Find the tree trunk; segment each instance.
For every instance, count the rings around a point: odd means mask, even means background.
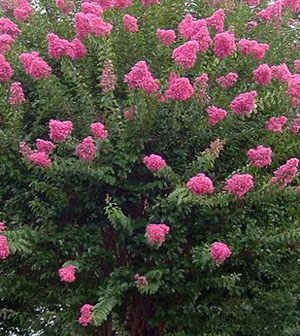
[[[112,317],[113,316],[109,315],[106,322],[100,327],[98,329],[98,335],[101,336],[113,336],[114,334],[112,328]]]

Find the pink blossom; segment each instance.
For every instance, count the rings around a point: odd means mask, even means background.
[[[52,33],[47,34],[48,46],[48,52],[49,56],[56,59],[60,59],[62,56],[66,55],[73,56],[73,51],[72,44],[68,41],[64,39],[61,39],[56,35]]]
[[[188,69],[193,67],[197,58],[197,52],[199,51],[199,47],[198,42],[194,41],[189,41],[180,46],[173,50],[172,57],[178,65],[180,65]]]
[[[156,79],[152,77],[152,75],[148,68],[147,63],[144,61],[139,61],[131,70],[125,77],[124,82],[128,84],[129,89],[135,89],[139,88],[143,89],[146,93],[148,95],[157,92],[159,88],[159,86]]]
[[[3,54],[8,51],[10,50],[11,46],[15,41],[11,36],[7,34],[2,34],[4,35],[0,35],[0,53]]]
[[[269,22],[273,20],[275,20],[275,24],[278,26],[280,24],[282,12],[282,1],[280,0],[278,0],[271,5],[257,13],[257,17],[267,22]]]
[[[77,13],[75,16],[75,21],[77,36],[77,38],[82,39],[90,34],[95,34],[96,36],[100,36],[109,35],[111,32],[112,28],[113,28],[111,24],[104,22],[102,18],[98,16],[93,14]]]
[[[51,73],[51,67],[40,57],[38,52],[33,52],[31,53],[24,53],[19,56],[21,62],[22,62],[25,72],[29,75],[35,79],[41,79],[45,78],[50,77]]]
[[[144,7],[146,7],[150,5],[151,3],[155,4],[159,4],[161,2],[158,0],[142,0],[142,3]]]
[[[226,110],[222,109],[223,108],[218,108],[214,106],[211,106],[207,108],[207,112],[209,116],[209,121],[210,125],[214,125],[213,126],[217,124],[223,119],[225,118],[227,114]]]
[[[33,152],[32,151],[28,145],[24,142],[19,142],[19,150],[22,155],[23,155],[25,159],[28,159],[29,155]]]
[[[76,268],[75,267],[74,265],[70,265],[65,267],[60,268],[58,272],[60,277],[61,281],[70,283],[76,280],[75,273]]]
[[[211,45],[212,41],[208,30],[206,25],[206,21],[204,20],[199,20],[195,22],[195,27],[194,32],[192,35],[191,39],[197,41],[199,46],[199,52],[204,53],[206,53],[209,49]]]
[[[30,16],[33,12],[33,8],[31,7],[30,3],[25,0],[18,0],[19,4],[14,10],[14,14],[16,19],[23,22],[27,22]]]
[[[227,89],[234,85],[238,79],[238,75],[237,73],[229,72],[226,76],[222,76],[216,79],[217,83],[221,86],[223,90]]]
[[[104,65],[101,78],[100,86],[102,87],[102,91],[106,93],[107,92],[109,92],[114,91],[117,85],[117,77],[114,71],[114,67],[112,61],[110,60],[106,60],[104,63]]]
[[[82,0],[82,2],[96,3],[102,7],[104,11],[110,10],[114,8],[116,5],[116,1],[114,0]]]
[[[296,98],[299,99],[300,97],[300,75],[298,74],[291,76],[288,81],[288,93],[292,98]]]
[[[296,70],[299,74],[300,70],[300,59],[294,61],[294,65],[296,69]]]
[[[254,76],[256,82],[261,85],[264,86],[269,84],[272,78],[272,71],[268,64],[262,64],[253,72]]]
[[[277,66],[273,66],[271,67],[272,73],[272,78],[273,78],[282,82],[287,82],[292,75],[289,70],[286,64],[284,63]]]
[[[234,174],[231,178],[227,179],[225,189],[226,190],[231,193],[240,196],[240,197],[245,195],[248,191],[254,187],[253,179],[252,175],[248,174]]]
[[[4,222],[0,222],[0,232],[3,232],[5,229],[5,223]]]
[[[283,116],[279,117],[272,117],[265,123],[265,127],[270,131],[278,133],[283,133],[283,128],[286,123],[287,123],[288,119],[287,117]]]
[[[288,160],[287,161],[284,165],[283,165],[278,168],[274,173],[274,177],[272,177],[271,182],[275,184],[279,184],[281,189],[285,188],[289,183],[291,183],[294,178],[298,172],[299,159],[293,158]]]
[[[176,38],[176,34],[175,34],[174,30],[170,29],[167,30],[163,29],[157,29],[156,33],[158,37],[165,47],[167,47],[171,44],[175,42]]]
[[[81,59],[85,57],[87,52],[83,43],[77,38],[75,38],[71,43],[72,52],[68,55],[74,60],[78,60]]]
[[[179,77],[175,76],[177,77],[169,81],[169,86],[167,90],[165,91],[165,95],[167,99],[177,100],[181,100],[184,101],[190,98],[194,93],[194,89],[190,82],[188,78],[183,77]]]
[[[187,189],[188,189],[194,194],[198,196],[201,196],[207,194],[212,194],[214,190],[214,187],[212,182],[210,178],[208,178],[205,174],[201,173],[200,173],[190,179],[186,184]]]
[[[244,115],[250,115],[252,112],[254,108],[255,104],[255,99],[257,95],[257,91],[252,91],[248,93],[242,93],[235,98],[230,105],[231,110],[237,115],[239,116]]]
[[[235,45],[235,37],[233,32],[222,32],[224,33],[220,33],[215,36],[214,45],[214,53],[219,59],[225,58],[233,54],[235,50],[236,46]]]
[[[121,9],[121,10],[126,8],[132,6],[133,4],[131,0],[115,0],[115,8]]]
[[[260,168],[270,165],[271,165],[272,161],[272,150],[270,147],[266,147],[259,145],[256,149],[252,149],[248,150],[248,157],[251,164]]]
[[[140,276],[138,273],[134,276],[136,280],[135,283],[136,285],[139,290],[143,290],[148,284],[147,278],[144,276]]]
[[[247,27],[252,29],[257,27],[258,23],[255,21],[250,21],[247,23]]]
[[[81,326],[86,326],[91,323],[92,319],[92,305],[88,304],[86,304],[82,306],[81,311],[81,315],[79,319],[79,324],[83,325]]]
[[[290,10],[295,13],[299,13],[300,11],[300,0],[283,0],[282,3],[283,8],[285,8],[289,10]]]
[[[219,31],[219,33],[223,31],[224,27],[225,13],[223,9],[219,9],[213,13],[213,15],[206,19],[207,24],[215,28],[218,33]]]
[[[250,6],[256,6],[260,4],[260,0],[245,0],[246,3]]]
[[[21,32],[21,31],[16,24],[9,19],[7,18],[0,18],[0,34],[6,34],[10,35],[13,39],[16,39],[18,34],[22,33]]]
[[[95,138],[102,140],[106,139],[108,136],[108,132],[105,128],[105,126],[100,122],[96,122],[98,123],[92,123],[90,126],[90,128]]]
[[[193,17],[191,14],[187,14],[183,20],[179,23],[178,29],[179,33],[184,39],[188,40],[192,38],[192,37],[195,33],[195,29],[194,27],[195,25]]]
[[[76,146],[76,150],[75,155],[79,157],[82,161],[89,161],[94,159],[95,158],[96,150],[97,149],[94,142],[93,138],[90,136],[88,136],[79,144]]]
[[[165,160],[160,156],[155,154],[150,154],[152,155],[146,156],[144,157],[143,161],[147,168],[153,172],[157,172],[161,170],[167,165]]]
[[[93,14],[97,16],[99,16],[103,14],[103,8],[98,4],[94,2],[85,2],[81,3],[81,9],[83,13],[88,14]]]
[[[29,153],[28,159],[31,163],[37,166],[45,168],[49,168],[51,165],[51,161],[47,153],[43,152],[34,152],[30,154]]]
[[[8,100],[9,104],[12,105],[17,105],[25,103],[26,100],[25,99],[24,92],[20,82],[15,82],[11,84],[10,89],[10,96]]]
[[[269,51],[269,45],[264,43],[259,43],[255,40],[241,39],[239,42],[239,48],[241,53],[245,56],[252,56],[254,59],[259,60],[265,57],[265,54],[268,49]]]
[[[225,260],[231,256],[232,252],[229,247],[225,244],[221,242],[214,242],[211,246],[211,256],[214,262],[219,263],[217,264],[222,264]]]
[[[207,74],[208,73],[204,73],[200,76],[196,77],[194,82],[193,86],[195,93],[195,97],[199,102],[201,105],[205,105],[209,103],[210,99],[211,99],[207,92],[209,78]]]
[[[293,133],[298,133],[300,130],[300,114],[297,114],[294,119],[293,122],[290,126],[290,131]]]
[[[0,259],[4,260],[5,259],[10,255],[10,249],[9,244],[7,240],[6,236],[2,235],[0,235]]]
[[[165,236],[169,233],[170,227],[164,224],[148,224],[146,230],[146,234],[149,244],[158,246],[159,247],[165,240]]]
[[[127,30],[128,32],[132,32],[134,33],[138,32],[138,20],[134,17],[130,15],[126,14],[125,14],[123,18],[123,23],[126,31]]]
[[[2,82],[7,81],[13,76],[14,72],[9,63],[10,62],[7,62],[4,56],[0,54],[0,81]]]
[[[71,134],[73,129],[73,125],[71,121],[63,121],[55,120],[51,119],[49,123],[50,131],[50,139],[57,142],[64,142]]]
[[[71,12],[73,10],[74,6],[74,2],[69,0],[54,0],[56,1],[56,5],[57,7],[62,13],[67,14]]]
[[[46,141],[41,139],[37,139],[36,142],[37,147],[38,151],[39,152],[43,152],[49,155],[51,153],[55,150],[56,146],[55,144],[50,141]]]

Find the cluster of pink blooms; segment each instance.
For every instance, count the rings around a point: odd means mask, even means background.
[[[171,44],[175,42],[176,38],[176,35],[174,30],[170,29],[157,29],[156,33],[158,37],[165,47],[167,47]]]
[[[256,6],[260,4],[260,0],[245,0],[246,3],[250,6]]]
[[[33,12],[33,9],[28,1],[24,0],[18,0],[18,5],[14,10],[14,14],[16,19],[20,21],[24,22],[28,21],[29,18]]]
[[[272,76],[272,71],[268,64],[262,64],[253,72],[255,80],[258,84],[259,84],[263,86],[267,85],[271,82]]]
[[[106,139],[108,136],[108,132],[105,128],[105,126],[100,122],[96,122],[98,123],[92,123],[90,126],[91,131],[93,134],[95,138],[102,140]]]
[[[6,34],[2,34],[1,36],[0,34],[0,53],[3,54],[8,51],[10,50],[11,46],[15,41],[10,35]]]
[[[73,60],[77,60],[85,57],[85,56],[87,52],[84,45],[83,44],[78,38],[75,39],[71,42],[65,39],[61,39],[56,35],[52,33],[47,34],[48,46],[48,52],[49,56],[56,59],[60,59],[63,56],[67,56],[71,58]]]
[[[294,65],[296,69],[297,72],[300,73],[300,59],[294,61]]]
[[[87,136],[81,143],[79,143],[76,147],[75,155],[79,157],[82,161],[89,161],[94,159],[96,153],[96,149],[97,149],[93,139],[91,136]]]
[[[51,67],[40,57],[38,52],[33,52],[31,53],[24,53],[19,56],[21,62],[22,62],[25,72],[29,75],[35,79],[41,79],[45,78],[50,77],[51,73]]]
[[[98,4],[93,2],[83,2],[81,5],[81,9],[83,13],[88,14],[93,14],[97,16],[98,16],[102,15],[104,11],[102,7]]]
[[[217,11],[213,13],[213,15],[208,18],[206,18],[206,23],[216,29],[216,31],[220,33],[221,32],[223,31],[224,27],[225,13],[223,9],[218,9]]]
[[[231,193],[237,195],[241,197],[245,195],[249,190],[253,188],[254,184],[252,175],[248,174],[234,174],[233,176],[226,181],[225,190],[226,190]]]
[[[239,42],[239,49],[243,56],[252,56],[255,60],[260,60],[265,57],[265,53],[269,50],[269,45],[265,43],[258,43],[256,40],[242,39]]]
[[[231,87],[237,82],[238,78],[238,74],[233,72],[229,72],[227,75],[217,78],[217,83],[221,86],[223,90],[227,89]]]
[[[7,18],[0,18],[0,34],[6,34],[10,35],[13,39],[16,39],[18,35],[19,33],[20,35],[21,31],[16,24],[9,19]]]
[[[165,160],[160,156],[155,154],[150,154],[152,155],[146,156],[144,157],[143,161],[144,163],[150,171],[155,172],[157,172],[164,168],[167,165]]]
[[[49,168],[51,165],[51,161],[47,153],[38,151],[36,152],[32,152],[27,158],[29,161],[30,162],[35,165],[44,168]]]
[[[278,0],[266,8],[257,13],[257,17],[267,22],[269,22],[273,20],[275,21],[275,25],[278,27],[280,24],[282,13],[282,0]]]
[[[55,120],[51,119],[49,123],[50,133],[49,135],[50,139],[56,142],[64,142],[71,134],[73,129],[73,125],[71,121],[63,121]]]
[[[159,4],[160,3],[159,0],[142,0],[142,3],[144,7],[146,7],[150,5],[151,3],[155,4]]]
[[[154,245],[158,247],[165,241],[165,236],[169,233],[170,229],[166,224],[148,224],[146,229],[146,233],[147,239],[149,244]]]
[[[104,67],[103,67],[101,79],[100,84],[101,87],[103,92],[109,92],[114,91],[117,85],[117,77],[114,71],[114,67],[112,61],[110,60],[106,60],[104,63]]]
[[[10,65],[8,61],[7,62],[4,56],[0,54],[0,81],[8,81],[13,76],[14,72]]]
[[[300,75],[298,74],[294,75],[292,75],[288,80],[288,93],[291,97],[292,99],[292,107],[299,107],[300,105]]]
[[[224,262],[225,260],[231,256],[232,252],[226,244],[221,242],[214,242],[211,246],[211,256],[213,261],[219,264],[225,263]]]
[[[108,35],[110,34],[113,27],[110,23],[104,22],[102,18],[94,14],[87,14],[80,12],[75,15],[75,21],[77,36],[77,38],[82,39],[90,34],[94,34],[97,36],[101,36]]]
[[[292,75],[287,66],[285,63],[284,63],[277,66],[273,66],[271,67],[272,73],[272,78],[278,80],[282,82],[287,82]]]
[[[233,32],[227,31],[229,32],[226,32],[220,33],[215,36],[214,43],[214,53],[218,58],[222,59],[227,57],[231,55],[235,52],[236,47],[235,42],[235,37]]]
[[[65,267],[60,268],[58,272],[60,277],[61,281],[70,283],[76,280],[75,273],[76,267],[74,265],[70,265]]]
[[[137,287],[139,290],[143,290],[148,284],[147,278],[145,276],[141,276],[137,273],[138,274],[135,274],[134,278],[136,279],[135,283]]]
[[[269,131],[279,133],[283,133],[283,129],[284,125],[288,122],[288,118],[284,116],[280,116],[282,117],[271,117],[265,124],[266,127]]]
[[[300,1],[298,0],[282,0],[282,3],[283,7],[292,11],[295,13],[299,13],[300,11]]]
[[[74,2],[70,0],[55,0],[57,8],[63,13],[66,14],[70,13],[73,10],[74,6]]]
[[[195,93],[195,98],[199,101],[201,105],[205,105],[208,104],[211,98],[208,94],[207,91],[209,84],[208,85],[209,79],[207,73],[203,73],[203,74],[195,78],[193,86]]]
[[[214,190],[214,187],[212,182],[210,178],[208,178],[205,174],[201,173],[200,173],[190,179],[186,184],[187,189],[188,189],[194,194],[198,196],[201,196],[207,194],[212,194]]]
[[[293,133],[298,133],[300,130],[300,114],[297,114],[294,119],[291,125],[290,126],[290,131]]]
[[[86,326],[91,323],[92,319],[92,310],[93,306],[89,304],[86,304],[82,306],[81,311],[81,315],[78,321],[79,321],[79,324],[83,325],[81,326]]]
[[[255,104],[255,99],[257,95],[257,91],[252,91],[248,93],[243,93],[239,95],[234,99],[230,105],[231,110],[237,115],[239,116],[244,115],[250,115],[252,112],[254,108]]]
[[[221,108],[215,107],[216,106],[211,106],[207,108],[207,112],[209,116],[209,121],[210,125],[214,125],[213,126],[220,122],[220,121],[226,117],[227,113],[227,111]]]
[[[271,182],[275,184],[279,184],[282,189],[286,187],[294,178],[298,172],[299,159],[293,158],[288,160],[287,161],[284,165],[283,165],[278,168],[274,173],[274,177],[272,177]]]
[[[193,40],[194,41],[189,41],[180,46],[173,50],[172,57],[178,65],[180,65],[188,69],[193,67],[195,63],[197,58],[197,54],[199,50],[199,46],[198,42]]]
[[[167,99],[178,100],[184,101],[189,99],[194,93],[194,89],[190,82],[188,78],[184,77],[177,77],[177,75],[173,73],[170,76],[168,84],[170,84],[165,92],[165,96]]]
[[[131,32],[135,33],[138,32],[138,20],[134,17],[130,15],[126,14],[125,14],[123,18],[123,22],[125,30],[129,31],[127,32]]]
[[[36,142],[36,144],[38,152],[43,152],[49,155],[50,154],[55,150],[56,146],[53,142],[40,139],[37,139]]]
[[[4,260],[5,259],[10,255],[10,249],[9,244],[7,240],[6,236],[2,235],[0,235],[0,259]]]
[[[144,61],[138,61],[140,62],[136,63],[129,73],[129,74],[125,75],[125,77],[124,82],[127,83],[129,88],[132,89],[136,89],[140,88],[143,89],[149,96],[149,94],[157,92],[159,88],[159,86],[156,79],[153,78],[151,73],[148,68],[147,63]]]
[[[261,168],[266,166],[271,165],[272,161],[272,150],[270,147],[266,147],[259,145],[256,149],[252,149],[248,150],[248,155],[250,163],[255,166]]]

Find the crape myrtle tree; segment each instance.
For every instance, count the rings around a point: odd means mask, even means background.
[[[263,336],[300,335],[299,292],[300,205],[298,167],[299,162],[300,98],[299,22],[300,0],[279,0],[271,4],[262,0],[198,0],[190,2],[179,0],[96,0],[92,1],[48,0],[2,0],[0,24],[0,113],[1,117],[0,168],[0,330],[1,335],[102,335],[156,336],[165,335]]]

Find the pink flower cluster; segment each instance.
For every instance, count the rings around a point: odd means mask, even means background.
[[[102,7],[98,4],[94,2],[82,2],[81,5],[81,9],[83,13],[88,14],[93,14],[97,16],[98,16],[102,15],[104,11]]]
[[[282,13],[282,0],[278,0],[266,8],[257,13],[257,17],[267,22],[269,22],[273,20],[275,21],[275,25],[277,26],[281,25],[280,24]]]
[[[65,267],[60,268],[58,272],[60,277],[61,281],[70,283],[76,280],[75,273],[76,267],[74,265],[70,265]]]
[[[272,78],[273,78],[282,82],[287,82],[290,78],[292,75],[289,70],[286,64],[284,63],[277,66],[273,66],[271,67],[272,73]]]
[[[219,264],[225,263],[224,262],[225,260],[231,256],[232,252],[227,245],[221,242],[214,242],[211,246],[211,256],[213,261]]]
[[[93,139],[91,136],[87,136],[81,143],[79,143],[76,147],[75,155],[79,157],[82,161],[89,161],[94,159],[96,152],[96,147]]]
[[[283,116],[279,117],[271,117],[265,124],[265,126],[269,131],[279,133],[283,133],[283,128],[286,123],[287,123],[288,119],[287,117]]]
[[[138,32],[138,20],[134,17],[130,15],[126,14],[125,14],[123,18],[123,23],[126,31],[127,30],[128,32],[132,32],[134,33]]]
[[[21,31],[16,24],[9,19],[7,18],[0,18],[0,34],[7,34],[9,35],[14,39],[18,38],[17,37],[21,32]]]
[[[136,89],[140,88],[144,90],[145,91],[147,95],[157,92],[159,88],[159,86],[156,79],[153,78],[151,73],[148,68],[147,63],[144,61],[138,61],[140,62],[136,63],[129,73],[129,74],[125,75],[125,77],[124,82],[127,83],[129,88],[132,89]]]
[[[235,37],[234,33],[229,31],[230,32],[225,32],[219,33],[215,36],[214,43],[214,54],[220,59],[226,58],[234,53],[236,48],[235,41]]]
[[[144,7],[146,7],[150,5],[151,3],[155,4],[159,4],[160,3],[159,0],[142,0],[142,3]]]
[[[214,187],[212,182],[210,178],[208,178],[205,174],[201,173],[200,173],[190,179],[186,184],[187,189],[188,189],[194,194],[198,196],[201,196],[207,194],[212,194],[214,190]]]
[[[250,6],[256,6],[260,4],[260,0],[245,0],[246,3]]]
[[[11,46],[15,41],[10,35],[6,34],[2,34],[1,36],[0,34],[0,53],[3,54],[8,51],[10,50]]]
[[[49,123],[50,133],[49,138],[50,136],[50,139],[56,142],[64,142],[71,134],[73,129],[73,125],[71,121],[63,121],[55,120],[51,119]]]
[[[18,5],[14,10],[14,14],[16,19],[23,22],[27,22],[29,18],[33,12],[33,9],[28,1],[24,0],[18,0]]]
[[[86,304],[82,306],[81,311],[81,315],[79,319],[79,324],[83,325],[81,326],[86,326],[91,323],[92,319],[92,310],[93,306],[89,304]]]
[[[140,276],[138,273],[134,276],[136,280],[135,283],[136,285],[139,290],[143,290],[148,284],[147,278],[144,276]]]
[[[165,160],[160,156],[155,154],[150,154],[152,155],[146,156],[144,157],[143,161],[144,163],[150,171],[155,172],[157,172],[161,170],[167,165]]]
[[[188,69],[193,67],[195,63],[197,58],[197,54],[199,50],[199,46],[198,42],[193,40],[194,41],[189,41],[180,46],[173,50],[172,57],[178,65],[180,65]]]
[[[175,42],[176,38],[176,34],[175,34],[174,30],[170,29],[166,30],[167,29],[157,29],[156,33],[158,37],[165,47],[167,47],[171,44]]]
[[[291,96],[292,100],[292,107],[295,108],[300,106],[300,75],[298,74],[294,75],[292,75],[288,80],[288,94]]]
[[[0,81],[2,81],[2,82],[10,80],[11,77],[13,76],[14,72],[9,63],[10,62],[7,62],[4,56],[0,54]]]
[[[146,229],[146,233],[147,239],[149,244],[154,245],[158,247],[165,241],[165,236],[169,233],[170,229],[166,224],[148,224]]]
[[[239,116],[244,115],[250,115],[252,112],[254,108],[255,104],[255,99],[257,95],[257,91],[252,91],[248,93],[242,93],[235,98],[230,105],[231,110],[237,115]]]
[[[2,235],[0,235],[0,259],[4,260],[5,259],[10,255],[10,249],[9,244],[7,240],[6,236]]]
[[[43,140],[41,139],[37,139],[36,142],[36,144],[38,152],[43,152],[49,155],[50,154],[55,150],[56,146],[55,144],[50,141]]]
[[[207,108],[207,112],[209,116],[209,121],[210,125],[214,125],[213,126],[220,122],[221,120],[225,118],[227,114],[226,110],[222,109],[223,108],[218,108],[214,106],[211,106]]]
[[[255,81],[259,84],[263,86],[267,85],[271,82],[272,76],[272,71],[268,64],[262,64],[253,72]]]
[[[8,100],[9,104],[12,105],[17,105],[22,104],[26,101],[25,98],[23,89],[20,82],[14,82],[10,87],[10,96]]]
[[[270,147],[266,147],[259,145],[256,149],[252,149],[248,150],[248,154],[249,160],[251,164],[260,168],[270,165],[271,165],[272,161],[272,150]]]
[[[108,35],[110,34],[113,27],[110,23],[104,22],[102,18],[94,14],[87,14],[80,12],[75,15],[75,21],[77,36],[77,38],[82,39],[90,34],[94,34],[97,36],[101,36]]]
[[[259,43],[255,40],[241,39],[239,42],[239,48],[242,55],[247,56],[252,56],[255,60],[260,60],[265,57],[265,53],[269,50],[269,45],[265,43]]]
[[[36,152],[32,152],[28,157],[29,162],[30,162],[35,165],[44,168],[49,168],[51,165],[51,161],[47,153],[38,151]]]
[[[167,99],[178,100],[184,101],[189,99],[194,93],[194,89],[190,82],[188,78],[182,77],[178,77],[173,72],[170,76],[169,82],[169,86],[165,92],[165,96]]]
[[[297,114],[294,119],[291,125],[290,126],[290,131],[293,133],[298,133],[300,130],[300,114]]]
[[[71,42],[67,41],[69,40],[61,39],[56,35],[52,33],[47,34],[48,44],[48,52],[49,56],[56,59],[60,59],[63,56],[67,56],[71,58],[73,60],[77,60],[82,58],[85,57],[85,56],[87,52],[82,42],[78,39],[76,38]]]
[[[38,52],[33,52],[31,53],[22,53],[19,57],[21,62],[22,62],[25,72],[29,75],[35,79],[41,79],[45,78],[50,77],[51,73],[51,67],[40,57]]]
[[[115,0],[114,7],[121,10],[126,8],[132,6],[133,4],[131,0]]]
[[[106,93],[107,92],[109,92],[114,91],[117,85],[117,77],[114,71],[114,67],[112,61],[110,60],[106,60],[104,63],[104,65],[101,78],[100,86],[102,87],[102,91]]]
[[[106,139],[108,136],[108,132],[105,128],[105,126],[100,122],[96,122],[98,123],[92,123],[90,126],[91,131],[93,134],[95,138],[102,140]]]
[[[230,178],[226,181],[226,183],[225,190],[233,194],[237,195],[241,197],[245,195],[248,191],[254,187],[253,179],[252,175],[248,174],[235,174]]]
[[[234,85],[238,79],[238,74],[233,72],[229,72],[226,76],[222,76],[216,79],[217,83],[221,86],[223,90],[227,89]]]
[[[57,8],[63,13],[66,14],[70,13],[73,10],[74,6],[74,2],[70,0],[55,0]]]
[[[300,59],[296,60],[294,62],[294,67],[295,67],[297,72],[300,73]]]
[[[199,102],[202,106],[208,104],[211,98],[208,94],[207,91],[209,84],[208,85],[209,79],[207,73],[203,73],[203,74],[195,78],[195,80],[193,86],[195,93],[195,97]]]
[[[223,31],[224,27],[225,13],[223,9],[219,9],[213,13],[213,15],[208,18],[206,18],[206,23],[216,29],[217,33],[218,31],[219,33]]]
[[[298,172],[299,159],[293,158],[288,160],[287,160],[286,164],[283,165],[278,168],[274,173],[274,177],[272,177],[271,182],[275,184],[279,184],[281,189],[285,188],[294,178]]]

